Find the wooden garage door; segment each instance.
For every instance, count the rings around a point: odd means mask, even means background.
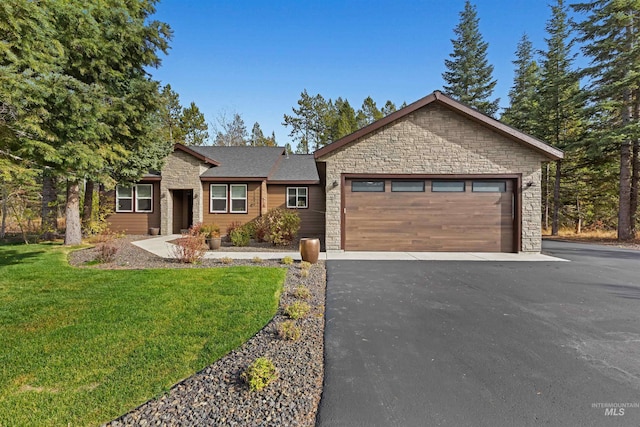
[[[509,179],[482,180],[474,179],[406,179],[402,180],[382,179],[347,179],[344,200],[344,249],[370,251],[459,251],[482,252],[514,252],[514,181]]]

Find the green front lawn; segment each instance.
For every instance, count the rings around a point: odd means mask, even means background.
[[[203,368],[243,343],[265,325],[276,312],[286,270],[277,268],[243,267],[208,269],[135,270],[98,270],[72,268],[66,261],[67,249],[54,245],[0,246],[0,426],[21,425],[95,425],[111,420],[169,389],[173,384]]]

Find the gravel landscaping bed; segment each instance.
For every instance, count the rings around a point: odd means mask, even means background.
[[[206,425],[251,426],[313,426],[322,391],[323,375],[323,342],[326,275],[324,263],[320,262],[310,267],[308,277],[303,277],[299,262],[287,267],[276,261],[264,261],[261,266],[279,266],[288,270],[277,314],[265,327],[243,345],[201,371],[177,384],[165,394],[140,406],[129,413],[107,424],[108,426],[173,425],[187,426]],[[223,268],[228,265],[216,260],[205,260],[200,264],[181,264],[173,260],[163,260],[129,243],[141,237],[127,236],[112,243],[119,248],[112,263],[94,265],[89,268],[201,268],[214,267]],[[276,328],[279,323],[289,319],[283,313],[284,307],[299,299],[294,296],[294,291],[300,284],[309,288],[310,296],[306,301],[311,307],[310,313],[305,317],[296,321],[301,331],[301,337],[294,341],[281,340],[277,335]],[[278,372],[278,378],[262,391],[250,391],[239,375],[258,357],[267,357],[272,360]],[[71,252],[69,260],[72,265],[82,266],[96,258],[97,248]],[[231,265],[256,265],[251,261],[234,261]]]

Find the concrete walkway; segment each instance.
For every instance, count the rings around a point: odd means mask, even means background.
[[[516,253],[485,253],[463,252],[379,252],[357,251],[328,251],[321,253],[319,258],[323,260],[367,260],[371,261],[396,260],[420,260],[449,261],[523,261],[567,261],[567,260],[542,254]],[[228,257],[234,259],[252,259],[256,257],[264,259],[279,259],[288,256],[296,260],[301,260],[299,252],[295,251],[260,252],[252,251],[219,251],[207,251],[204,257],[208,259],[212,259]],[[162,258],[174,258],[171,241],[177,239],[181,235],[173,235],[161,236],[132,242],[137,246]]]

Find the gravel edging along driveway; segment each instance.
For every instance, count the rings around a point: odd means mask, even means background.
[[[311,266],[308,276],[304,277],[299,261],[288,267],[276,261],[264,261],[261,266],[278,266],[288,269],[277,313],[265,327],[240,347],[199,372],[175,385],[165,394],[144,404],[106,425],[116,427],[134,425],[176,425],[185,426],[208,425],[250,426],[314,426],[316,414],[322,391],[324,370],[323,363],[323,346],[326,275],[324,262],[319,262]],[[162,260],[131,244],[132,238],[124,238],[113,242],[119,249],[112,263],[96,265],[90,268],[222,268],[235,265],[257,265],[249,261],[236,261],[228,265],[214,259],[203,260],[202,264],[190,265],[180,264],[173,260]],[[293,294],[298,285],[304,285],[310,292],[310,297],[304,300],[312,307],[308,315],[295,321],[301,332],[300,338],[294,341],[284,340],[278,337],[276,330],[278,324],[289,319],[284,313],[284,307],[300,299]],[[278,378],[261,391],[250,391],[240,376],[247,366],[258,357],[266,357],[272,360],[278,372]],[[72,265],[81,266],[95,258],[97,250],[93,248],[70,253],[69,261]]]

